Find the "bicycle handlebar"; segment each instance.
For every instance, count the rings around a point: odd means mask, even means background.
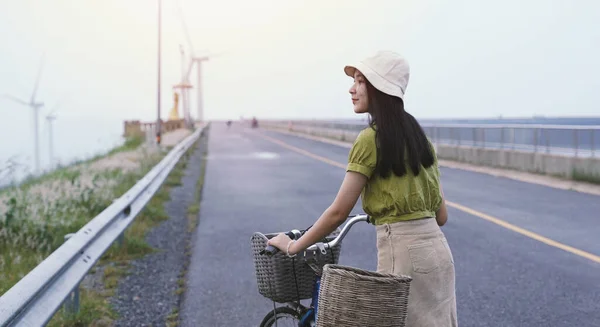
[[[314,251],[318,249],[324,254],[326,253],[325,246],[329,248],[336,246],[340,242],[341,242],[348,232],[353,225],[358,222],[363,221],[370,223],[370,216],[363,214],[359,215],[351,216],[348,217],[353,217],[345,224],[340,233],[336,238],[329,242],[325,243],[319,242],[312,245],[303,251]],[[302,231],[294,230],[284,233],[293,240],[299,239],[308,229]],[[259,254],[275,255],[279,250],[279,249],[271,245],[267,245],[267,247]]]

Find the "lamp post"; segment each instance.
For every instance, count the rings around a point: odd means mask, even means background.
[[[157,93],[157,110],[156,133],[156,141],[159,146],[161,142],[161,121],[160,117],[161,113],[161,0],[158,0],[158,70]]]

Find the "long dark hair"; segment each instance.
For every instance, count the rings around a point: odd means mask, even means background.
[[[405,111],[403,99],[386,94],[374,88],[370,83],[366,80],[369,103],[368,105],[370,117],[369,125],[376,131],[377,157],[376,171],[381,177],[385,178],[389,176],[391,172],[400,177],[404,176],[407,172],[407,164],[415,176],[419,175],[421,166],[428,168],[433,165],[435,160],[433,152],[425,133],[415,118]]]

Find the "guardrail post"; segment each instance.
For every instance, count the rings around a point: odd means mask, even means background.
[[[549,135],[548,137],[549,131],[547,130],[546,129],[544,133],[545,137],[546,149],[546,153],[550,153],[549,140]]]
[[[537,153],[538,147],[538,131],[539,131],[538,129],[534,129],[534,153]]]
[[[500,128],[501,132],[501,149],[504,149],[504,127],[502,127]]]
[[[72,293],[65,299],[64,304],[66,311],[69,315],[74,315],[78,313],[80,308],[80,304],[79,283],[74,289]],[[74,234],[75,233],[71,233],[64,236],[65,243],[68,239],[70,239]]]
[[[485,148],[486,144],[486,128],[483,128],[481,129],[482,133],[482,148]]]
[[[594,157],[595,157],[595,131],[593,128],[591,131],[591,156]]]
[[[80,298],[79,285],[77,285],[73,292],[66,298],[65,303],[65,308],[68,315],[75,315],[79,313],[80,307]]]
[[[512,150],[515,150],[516,143],[515,140],[515,128],[513,128],[515,127],[511,128],[511,136]]]
[[[577,158],[578,154],[578,136],[577,129],[574,129],[573,131],[574,133],[574,137],[573,139],[574,143],[575,155]]]
[[[460,146],[460,142],[458,137],[456,137],[455,127],[447,127],[448,139],[448,143],[452,145],[457,144],[455,145]]]
[[[124,242],[124,232],[122,233],[118,236],[117,240],[119,247],[122,247]]]

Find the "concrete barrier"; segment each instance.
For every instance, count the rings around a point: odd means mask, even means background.
[[[554,176],[590,182],[600,183],[600,157],[577,157],[553,154],[528,152],[509,149],[498,149],[440,144],[436,144],[437,154],[440,159],[462,162],[476,165],[493,167]],[[263,121],[260,126],[267,129],[294,132],[352,143],[358,135],[358,131],[308,126],[306,124],[296,125],[292,123]]]
[[[150,131],[154,132],[156,129],[156,122],[141,122],[138,120],[134,120],[132,121],[124,121],[124,129],[123,136],[128,137],[132,137],[137,136],[142,137],[146,135]],[[180,129],[185,128],[186,125],[184,119],[177,120],[161,121],[161,133],[165,133],[173,131]]]

